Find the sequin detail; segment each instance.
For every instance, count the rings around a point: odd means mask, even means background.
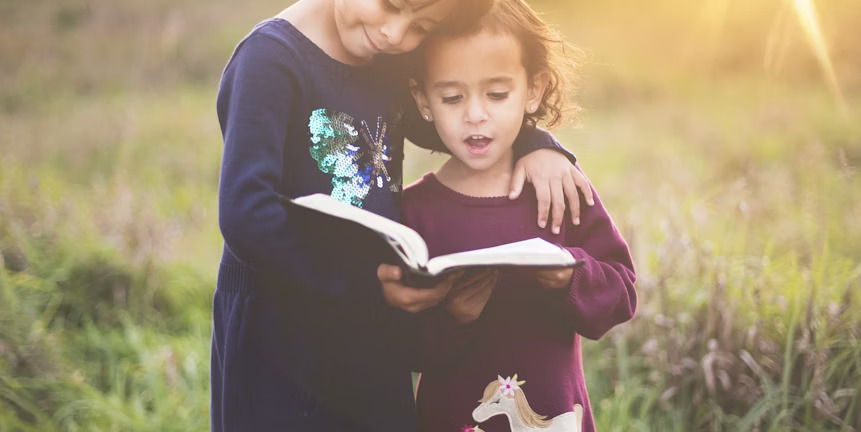
[[[387,124],[383,121],[382,117],[378,117],[375,131],[371,131],[366,122],[361,121],[361,134],[368,148],[364,149],[356,145],[359,133],[353,125],[355,121],[351,116],[345,113],[324,109],[318,109],[312,112],[309,121],[309,128],[312,144],[310,148],[311,157],[317,162],[322,172],[331,174],[333,188],[330,196],[361,208],[372,187],[383,189],[388,182],[388,189],[392,192],[400,192],[400,180],[393,182],[386,164],[391,158],[386,135]]]

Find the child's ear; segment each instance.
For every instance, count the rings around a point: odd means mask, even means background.
[[[433,120],[431,112],[429,106],[428,100],[424,92],[415,79],[409,79],[409,85],[411,93],[416,103],[418,109],[423,118],[427,121],[431,121]]]
[[[536,74],[532,77],[527,94],[525,112],[530,114],[536,112],[540,105],[550,81],[550,75],[549,71],[543,71]]]

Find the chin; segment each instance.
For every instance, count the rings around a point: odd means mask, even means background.
[[[374,56],[369,53],[363,47],[356,44],[354,40],[346,40],[342,39],[342,45],[345,51],[348,56],[355,60],[364,61],[369,60]]]
[[[493,165],[493,163],[489,161],[471,161],[466,164],[471,170],[476,171],[484,171],[490,169]]]

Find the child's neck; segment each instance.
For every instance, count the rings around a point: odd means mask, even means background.
[[[489,197],[508,196],[510,191],[510,183],[513,173],[513,156],[509,155],[507,159],[484,170],[474,170],[453,156],[435,173],[437,180],[447,187],[464,195],[476,197]]]
[[[353,58],[344,48],[341,44],[335,20],[332,0],[299,0],[275,16],[289,22],[306,37],[330,57],[342,63],[349,64],[361,64],[366,61]]]

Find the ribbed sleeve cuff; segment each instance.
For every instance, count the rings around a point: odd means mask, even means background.
[[[251,271],[247,267],[239,265],[229,265],[221,264],[218,274],[217,285],[217,289],[227,292],[231,292],[246,293],[251,291],[253,284],[253,279]]]

